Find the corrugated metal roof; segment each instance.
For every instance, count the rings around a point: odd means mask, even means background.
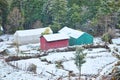
[[[65,27],[63,28],[60,30],[59,29],[59,33],[62,33],[74,38],[78,38],[86,32],[84,32],[76,30],[66,27]]]
[[[69,36],[68,36],[64,34],[56,33],[58,34],[54,34],[44,35],[43,36],[48,42],[53,41],[61,40],[68,39],[69,39]]]

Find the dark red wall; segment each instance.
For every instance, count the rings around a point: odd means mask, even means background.
[[[46,41],[44,37],[40,37],[40,49],[45,50],[45,45],[47,41]]]
[[[41,50],[55,49],[56,48],[67,47],[69,44],[68,39],[63,40],[59,40],[55,41],[47,42],[45,38],[43,37],[41,37],[40,39],[41,47],[40,45]]]

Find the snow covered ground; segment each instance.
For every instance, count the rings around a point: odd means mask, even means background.
[[[112,42],[115,44],[120,44],[120,38],[115,38],[117,39],[112,39]]]
[[[64,79],[62,80],[68,80],[68,76],[69,72],[67,71],[73,71],[73,74],[75,74],[75,76],[72,76],[71,79],[74,80],[76,79],[74,78],[78,78],[78,74],[79,72],[77,66],[75,65],[74,58],[75,51],[72,51],[68,52],[52,52],[45,56],[38,58],[34,58],[21,60],[15,61],[11,61],[7,63],[4,61],[4,57],[7,57],[5,56],[0,56],[0,80],[49,80],[56,80],[61,77]],[[86,63],[83,64],[81,69],[82,69],[81,73],[82,73],[84,79],[84,75],[91,76],[95,76],[97,77],[101,75],[107,75],[112,69],[117,60],[114,56],[112,56],[111,52],[104,48],[91,48],[90,50],[88,49],[84,50],[84,53],[87,53],[86,58]],[[17,47],[12,44],[13,36],[11,35],[2,35],[4,36],[0,36],[0,38],[4,40],[4,42],[0,42],[0,52],[1,52],[6,49],[8,50],[9,55],[6,56],[19,55],[24,55],[39,54],[39,43],[37,44],[33,44],[23,45],[19,47],[20,54],[17,54]],[[36,74],[33,73],[26,70],[31,63],[35,64],[37,67]],[[117,47],[120,53],[120,46],[115,44],[112,44],[108,46],[112,49],[115,47],[116,49]],[[95,38],[94,40],[94,44],[103,43],[100,38]],[[56,62],[60,62],[60,61],[62,62],[60,66],[63,66],[61,67],[57,67],[60,65]],[[18,67],[17,69],[13,66],[14,66]],[[10,65],[14,65],[12,66]],[[44,60],[46,61],[43,61]]]
[[[47,77],[48,78],[52,77],[51,76],[51,74],[48,74],[46,71],[50,72],[56,75],[56,76],[52,78],[50,78],[54,80],[55,79],[60,77],[61,76],[68,76],[68,72],[69,71],[73,71],[74,74],[78,74],[79,72],[76,65],[75,66],[74,57],[75,52],[74,51],[70,52],[63,52],[55,53],[51,53],[47,56],[35,59],[32,59],[22,60],[9,62],[14,65],[18,64],[16,65],[21,69],[26,71],[28,69],[26,69],[29,65],[29,64],[33,63],[33,64],[37,65],[37,74],[41,74]],[[81,73],[83,74],[81,75],[90,75],[92,76],[102,74],[106,74],[108,71],[108,69],[112,69],[114,65],[113,62],[114,64],[117,60],[116,58],[111,55],[111,53],[107,52],[107,50],[103,48],[99,48],[97,49],[93,49],[93,51],[90,51],[86,50],[83,52],[88,52],[86,58],[86,63],[83,64]],[[62,62],[63,68],[61,69],[57,68],[56,65],[57,65],[56,62],[58,61],[62,61],[63,63]],[[50,62],[52,63],[43,62],[40,60],[45,59]],[[106,70],[106,67],[110,67],[108,68]],[[103,70],[104,68],[104,72]],[[65,70],[69,70],[67,71]]]
[[[10,66],[5,62],[2,60],[0,60],[0,80],[46,80],[48,79],[44,77],[44,78],[41,77],[37,74],[35,74],[21,70],[16,69]]]

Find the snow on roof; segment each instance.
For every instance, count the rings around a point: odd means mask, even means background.
[[[113,44],[120,44],[120,38],[115,38],[117,39],[112,39]]]
[[[77,38],[84,34],[85,32],[80,31],[76,30],[66,27],[62,28],[60,31],[59,29],[59,33],[62,33],[74,38]]]
[[[15,34],[20,35],[18,36],[23,36],[36,35],[40,34],[46,30],[48,28],[50,31],[50,33],[53,33],[50,27],[45,27],[47,28],[40,28],[36,29],[24,30],[20,30],[15,32]]]
[[[48,41],[53,41],[60,40],[69,39],[69,36],[68,36],[64,34],[59,34],[61,33],[57,34],[59,33],[55,34],[43,35],[44,38]]]

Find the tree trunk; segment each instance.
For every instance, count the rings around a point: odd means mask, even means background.
[[[2,24],[3,32],[4,34],[8,31],[7,30],[5,26],[6,19],[5,21],[4,16],[2,16]]]
[[[79,80],[81,79],[81,67],[80,65],[79,72]]]
[[[108,21],[107,16],[105,16],[105,33],[107,32],[107,28],[108,24],[107,21],[107,19]]]
[[[4,34],[7,33],[7,30],[4,24],[2,25],[3,31]]]

